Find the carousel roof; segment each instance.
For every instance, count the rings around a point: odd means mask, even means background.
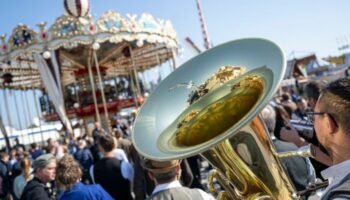
[[[72,6],[66,6],[66,11],[71,15],[66,14],[57,18],[53,25],[46,30],[46,23],[42,23],[38,24],[39,30],[30,29],[27,25],[21,24],[14,28],[11,35],[6,39],[5,35],[0,37],[2,42],[0,52],[0,87],[5,88],[19,89],[44,88],[33,55],[37,53],[50,56],[50,51],[54,51],[61,65],[61,77],[63,86],[73,83],[76,79],[76,75],[87,69],[88,64],[93,62],[92,51],[96,51],[97,57],[100,67],[104,69],[104,74],[105,78],[129,74],[133,67],[138,71],[142,71],[161,64],[172,58],[177,48],[176,33],[170,21],[158,19],[154,18],[151,14],[145,13],[139,18],[135,15],[127,15],[125,18],[118,13],[113,11],[109,11],[105,13],[97,20],[88,15],[82,16],[70,11],[67,8]]]

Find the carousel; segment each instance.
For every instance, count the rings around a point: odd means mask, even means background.
[[[14,28],[10,36],[2,35],[0,38],[1,42],[0,59],[0,89],[4,91],[15,90],[25,91],[30,90],[34,91],[41,90],[41,98],[34,94],[35,98],[39,97],[42,117],[46,121],[61,121],[67,131],[72,134],[72,127],[70,122],[71,118],[83,119],[85,125],[94,121],[101,122],[105,128],[109,129],[111,125],[110,120],[120,109],[140,105],[144,100],[145,87],[142,78],[144,72],[151,68],[156,67],[168,62],[175,68],[176,64],[177,44],[176,33],[170,21],[154,18],[151,14],[145,13],[139,17],[128,13],[125,18],[115,11],[107,11],[98,19],[94,19],[90,13],[89,0],[64,0],[63,5],[66,14],[60,16],[49,28],[45,22],[39,23],[37,29],[32,29],[23,23]]]

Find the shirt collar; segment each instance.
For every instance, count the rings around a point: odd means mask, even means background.
[[[156,186],[152,193],[153,194],[154,194],[160,191],[172,188],[181,187],[182,187],[182,186],[179,181],[175,180],[169,183],[160,184]]]
[[[349,174],[350,162],[350,160],[347,160],[335,165],[330,167],[326,169],[321,172],[322,177],[329,180],[330,183],[335,180],[340,180],[345,177],[345,176]]]

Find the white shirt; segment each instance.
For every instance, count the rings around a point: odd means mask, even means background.
[[[321,172],[322,177],[328,180],[329,182],[329,184],[327,188],[323,191],[322,195],[327,193],[327,191],[331,189],[336,185],[344,178],[349,174],[350,164],[350,160],[348,160],[335,165],[330,167],[326,169]],[[343,198],[336,198],[336,200],[346,200]]]
[[[113,150],[113,156],[119,160],[123,161],[122,160],[129,162],[124,150],[119,148],[117,148]]]
[[[156,186],[152,193],[153,194],[154,194],[161,191],[168,189],[173,188],[183,187],[180,183],[179,181],[175,180],[169,183],[160,184]],[[208,200],[215,200],[215,198],[209,194],[199,189],[197,189],[201,195],[203,199]]]

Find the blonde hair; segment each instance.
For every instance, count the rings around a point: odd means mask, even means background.
[[[68,189],[72,187],[75,183],[79,181],[82,175],[82,171],[79,164],[72,156],[68,155],[64,155],[59,161],[57,164],[56,173],[56,179],[59,185],[64,187]]]
[[[26,182],[30,180],[31,178],[31,162],[27,155],[25,155],[21,161],[20,164],[20,166],[22,170],[24,177],[24,178]]]

